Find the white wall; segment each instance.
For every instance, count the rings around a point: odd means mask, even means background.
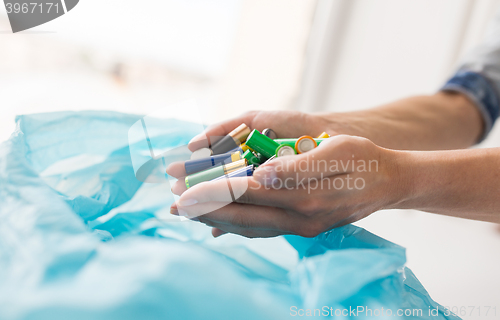
[[[327,6],[333,1],[325,0],[319,2],[325,10],[331,10],[331,19],[339,19],[337,10],[344,10],[340,13],[344,22],[340,25],[334,25],[335,30],[326,33],[324,38],[312,43],[313,51],[325,51],[334,60],[329,66],[325,63],[314,71],[313,80],[306,79],[302,94],[306,94],[316,86],[319,78],[328,88],[299,103],[297,108],[301,110],[326,110],[345,111],[370,107],[410,95],[431,93],[437,90],[450,75],[459,57],[470,47],[479,41],[489,20],[500,2],[495,0],[428,0],[410,1],[388,0],[336,0],[332,3],[348,2],[343,6]],[[318,58],[314,56],[314,52],[310,52],[306,68],[313,66]],[[331,40],[336,41],[335,47],[327,46]],[[319,34],[322,25],[312,30]]]

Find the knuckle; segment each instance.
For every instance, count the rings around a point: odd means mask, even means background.
[[[353,142],[354,142],[360,147],[367,148],[373,145],[374,143],[370,140],[366,138],[362,137],[353,137],[356,138]]]
[[[277,187],[282,187],[285,185],[285,181],[287,178],[287,176],[284,170],[275,170],[275,172],[273,175],[273,187],[274,185]]]
[[[352,150],[354,147],[359,146],[366,146],[372,144],[371,140],[367,139],[367,138],[355,136],[341,135],[339,140],[338,141],[338,145],[340,148],[344,148],[348,150]]]
[[[322,225],[315,221],[310,220],[305,223],[301,224],[297,231],[297,234],[303,237],[310,238],[311,238],[315,237],[321,233],[323,229]]]
[[[338,150],[341,152],[351,153],[353,145],[353,137],[349,136],[343,136],[339,143],[337,147],[337,151]]]

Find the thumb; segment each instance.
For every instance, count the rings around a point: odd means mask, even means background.
[[[313,178],[320,179],[335,175],[351,172],[352,151],[344,136],[336,136],[326,140],[318,147],[308,152],[302,154],[277,158],[264,165],[257,168],[253,175],[254,179],[261,184],[268,186],[289,187],[296,185],[300,181]]]

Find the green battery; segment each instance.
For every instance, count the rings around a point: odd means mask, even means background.
[[[265,155],[259,154],[261,153],[257,153],[255,154],[258,159],[259,160],[261,164],[268,160],[270,158],[263,156]]]
[[[247,150],[243,155],[243,158],[246,159],[248,164],[251,165],[256,165],[256,166],[260,165],[263,161],[256,157],[251,150]]]
[[[292,147],[295,148],[295,145],[298,139],[275,139],[274,141],[278,143],[280,145],[287,145]],[[317,145],[320,145],[320,143],[329,138],[315,138],[314,140],[316,141]]]
[[[281,144],[276,150],[276,156],[279,157],[291,155],[296,155],[297,153],[295,149],[289,145]]]
[[[279,143],[278,143],[266,136],[262,134],[256,130],[253,130],[247,138],[246,145],[255,151],[259,153],[268,158],[270,158],[275,155],[275,150],[279,147]]]
[[[209,181],[216,178],[224,175],[247,166],[247,159],[242,159],[237,161],[202,171],[185,177],[185,184],[188,189],[193,186],[202,182]]]

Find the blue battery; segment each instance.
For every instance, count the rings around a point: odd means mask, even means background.
[[[212,180],[210,181],[217,181],[226,178],[239,177],[252,176],[254,171],[254,165],[250,165],[248,166],[232,172],[226,175],[223,175]]]
[[[243,159],[242,158],[240,150],[235,152],[229,152],[224,154],[216,155],[209,157],[198,159],[185,161],[185,170],[187,175],[189,175],[217,166],[225,164]]]

